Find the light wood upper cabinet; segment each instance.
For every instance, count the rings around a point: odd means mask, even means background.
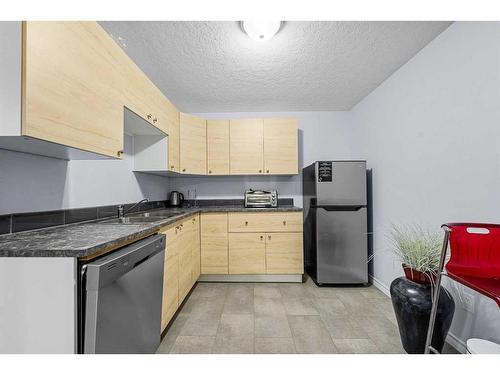
[[[227,213],[207,213],[201,215],[201,274],[228,274],[228,234]]]
[[[183,113],[180,113],[180,163],[181,173],[194,174],[206,174],[206,120],[199,117]]]
[[[123,149],[123,94],[124,78],[121,72],[124,53],[102,28],[95,22],[23,22],[23,76],[22,99],[23,103],[22,122],[22,134],[28,136],[108,156],[120,157]]]
[[[180,139],[180,116],[179,112],[176,112],[176,120],[171,122],[169,126],[168,141],[168,170],[174,172],[180,172],[180,147],[179,143]]]
[[[264,274],[266,271],[266,265],[265,242],[264,233],[229,233],[229,274]]]
[[[274,119],[264,119],[264,169],[266,174],[298,174],[298,147],[297,120],[293,118],[276,118]]]
[[[263,119],[238,119],[236,120],[230,120],[230,174],[234,175],[251,174],[262,174],[264,166],[263,157]]]
[[[303,274],[303,233],[266,233],[266,274]]]
[[[207,120],[207,174],[212,175],[229,175],[230,171],[229,164],[229,158],[230,154],[229,147],[229,120]]]

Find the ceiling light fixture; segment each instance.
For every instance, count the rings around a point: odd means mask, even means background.
[[[254,20],[250,21],[242,21],[241,23],[243,31],[251,38],[257,41],[265,41],[271,39],[280,29],[282,22],[280,21],[259,21]]]

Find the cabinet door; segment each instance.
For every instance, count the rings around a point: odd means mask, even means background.
[[[192,231],[192,286],[196,283],[200,275],[201,260],[200,247],[200,215],[196,215],[191,219]]]
[[[209,213],[201,215],[201,274],[228,274],[228,234],[227,213]]]
[[[178,293],[179,271],[179,259],[178,255],[180,235],[180,231],[178,226],[171,226],[161,230],[159,232],[166,234],[167,240],[164,268],[163,291],[162,313],[161,330],[163,331],[178,308]]]
[[[229,233],[229,274],[265,274],[266,270],[265,257],[265,244],[264,233]]]
[[[178,225],[173,225],[161,229],[160,232],[166,235],[166,239],[167,243],[166,248],[165,258],[168,258],[170,256],[177,255],[179,251],[180,230]]]
[[[178,302],[179,270],[179,266],[178,255],[176,254],[165,258],[164,268],[163,287],[162,315],[161,324],[161,331],[163,331],[168,324],[178,308],[179,300]]]
[[[303,274],[303,233],[266,233],[266,272],[269,274]]]
[[[263,119],[238,119],[236,120],[230,120],[230,174],[236,175],[247,174],[263,174]]]
[[[292,118],[279,118],[275,119],[264,119],[264,168],[266,174],[298,174],[298,161],[297,120]]]
[[[168,170],[175,172],[180,172],[180,147],[179,143],[180,139],[180,115],[177,111],[176,114],[171,114],[171,121],[169,122],[168,139],[168,161],[169,165]]]
[[[229,175],[229,120],[207,120],[207,173],[210,175]]]
[[[192,239],[192,227],[189,219],[182,221],[180,225],[179,256],[179,303],[180,305],[190,290],[192,285]]]
[[[206,174],[206,120],[199,117],[183,113],[180,113],[180,162],[181,172],[191,174]]]
[[[168,119],[163,109],[163,101],[164,97],[160,90],[156,87],[141,69],[129,58],[123,62],[121,68],[126,81],[124,88],[124,105],[139,116],[168,135]]]
[[[126,55],[104,30],[95,22],[23,22],[23,107],[22,134],[28,136],[108,156],[121,157],[123,149],[123,92],[124,80],[119,67]]]

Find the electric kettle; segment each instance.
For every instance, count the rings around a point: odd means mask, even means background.
[[[170,206],[181,206],[184,200],[184,194],[177,191],[173,191],[170,193],[169,200]]]

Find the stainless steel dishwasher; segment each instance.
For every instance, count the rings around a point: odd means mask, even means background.
[[[155,353],[160,341],[162,292],[163,286],[163,274],[165,242],[165,234],[156,234],[134,243],[98,259],[82,265],[81,270],[82,279],[81,286],[82,305],[81,330],[82,337],[83,353]]]

